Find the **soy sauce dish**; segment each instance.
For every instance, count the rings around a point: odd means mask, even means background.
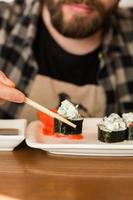
[[[7,120],[0,120],[0,151],[13,151],[15,147],[17,147],[25,138],[25,132],[27,124],[27,120],[25,119],[9,119]]]

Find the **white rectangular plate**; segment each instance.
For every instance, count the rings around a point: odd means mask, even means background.
[[[27,123],[26,119],[16,119],[10,120],[10,119],[8,120],[0,120],[0,128],[2,129],[6,128],[4,129],[10,128],[8,129],[13,128],[18,129],[18,134],[16,135],[0,135],[0,151],[11,151],[25,139],[25,132]]]
[[[43,126],[41,122],[39,121],[35,121],[31,123],[27,129],[27,136],[26,141],[27,145],[33,148],[38,148],[47,151],[48,153],[64,155],[73,155],[94,156],[133,156],[133,141],[125,141],[117,143],[113,143],[111,144],[100,142],[97,138],[97,125],[101,119],[102,118],[86,118],[85,120],[84,118],[83,129],[83,133],[84,139],[80,140],[73,140],[61,138],[56,138],[52,136],[44,136],[42,133]]]

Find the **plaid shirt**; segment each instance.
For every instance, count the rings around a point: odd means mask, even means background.
[[[32,44],[36,34],[37,22],[39,16],[41,11],[41,0],[30,0],[26,1],[22,0],[17,0],[10,5],[6,3],[0,3],[0,69],[9,77],[15,82],[17,88],[19,89],[27,95],[29,94],[30,88],[35,77],[38,71],[38,67],[33,55]],[[104,38],[103,44],[103,48],[102,57],[100,64],[100,69],[98,73],[98,82],[104,89],[106,97],[106,115],[113,112],[120,113],[133,111],[133,9],[118,9],[117,13],[112,16]],[[19,113],[23,105],[12,103],[7,103],[2,105],[0,109],[0,118],[14,118],[19,117]]]

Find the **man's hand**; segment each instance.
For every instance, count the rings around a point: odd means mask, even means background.
[[[25,100],[25,95],[21,92],[19,90],[15,89],[15,85],[10,79],[9,80],[1,70],[0,72],[0,103],[3,103],[5,101],[9,101],[19,103],[23,103]]]

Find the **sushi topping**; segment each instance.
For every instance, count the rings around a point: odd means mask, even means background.
[[[75,119],[75,120],[81,117],[78,111],[78,106],[77,105],[75,106],[70,102],[67,100],[65,100],[61,102],[61,105],[58,110],[58,113],[62,116],[69,119]]]
[[[113,113],[108,117],[104,117],[103,119],[99,124],[99,128],[104,131],[112,132],[113,131],[117,131],[126,130],[126,128],[127,128],[125,123],[124,120],[117,114]]]
[[[122,116],[124,120],[128,127],[133,121],[133,113],[131,112],[129,113],[123,113]]]

